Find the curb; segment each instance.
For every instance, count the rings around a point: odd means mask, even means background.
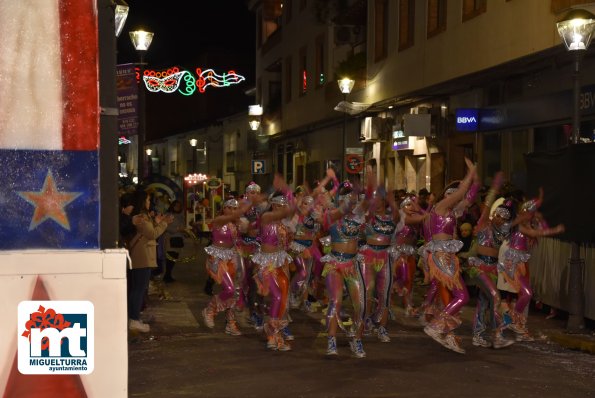
[[[581,334],[570,334],[558,332],[548,332],[547,334],[549,339],[554,342],[565,348],[582,351],[591,354],[595,354],[595,338],[593,335]]]

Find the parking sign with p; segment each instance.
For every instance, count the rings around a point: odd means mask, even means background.
[[[266,172],[266,161],[264,160],[252,160],[252,174],[265,174]]]

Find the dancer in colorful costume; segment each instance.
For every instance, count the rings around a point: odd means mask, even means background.
[[[530,257],[530,250],[539,237],[550,236],[564,232],[564,225],[560,224],[550,229],[541,214],[537,211],[543,200],[543,192],[540,188],[540,194],[538,198],[527,201],[522,204],[519,216],[522,220],[517,226],[513,227],[510,237],[508,247],[498,264],[498,271],[502,273],[506,281],[518,291],[517,301],[511,313],[512,322],[508,327],[515,332],[517,341],[533,341],[526,326],[527,319],[525,311],[532,297],[532,291],[529,278],[528,261]]]
[[[398,295],[402,297],[405,309],[405,316],[416,316],[416,310],[413,304],[413,281],[416,269],[417,257],[417,250],[416,245],[421,232],[421,224],[428,215],[417,205],[415,196],[409,195],[402,200],[399,206],[404,225],[402,229],[397,232],[392,246],[390,252],[395,271],[396,290]]]
[[[215,282],[221,285],[221,290],[219,294],[213,296],[205,309],[201,310],[206,327],[214,328],[214,319],[217,313],[225,310],[226,316],[226,322],[225,333],[236,336],[241,334],[235,319],[235,305],[239,297],[240,285],[245,273],[235,245],[238,237],[238,233],[236,223],[245,210],[251,205],[248,201],[239,208],[238,200],[231,199],[224,201],[222,213],[213,220],[212,235],[212,244],[204,249],[207,254],[206,268],[209,275]]]
[[[512,219],[513,209],[506,205],[499,205],[495,210],[490,220],[489,215],[493,202],[502,182],[502,173],[498,173],[486,198],[484,207],[476,228],[477,232],[477,257],[469,257],[470,274],[475,280],[479,289],[479,293],[473,323],[473,330],[472,345],[480,347],[493,347],[497,349],[507,347],[515,342],[503,337],[504,324],[500,309],[501,305],[500,293],[496,286],[498,274],[497,270],[498,254],[501,244],[509,237]],[[483,336],[488,327],[488,322],[493,330],[493,339],[490,341]],[[489,323],[486,317],[486,312],[490,314]]]
[[[240,229],[241,237],[238,242],[237,248],[240,255],[240,259],[245,272],[238,303],[238,308],[243,309],[247,309],[251,321],[257,331],[261,331],[263,327],[263,310],[261,300],[258,296],[255,281],[253,278],[254,268],[252,257],[259,249],[260,217],[262,213],[268,205],[261,194],[261,187],[254,182],[250,182],[245,189],[245,199],[252,204],[246,211],[240,220]]]
[[[267,336],[267,348],[274,350],[285,351],[291,350],[291,346],[286,341],[292,338],[291,334],[282,335],[282,330],[288,326],[287,312],[289,288],[289,265],[292,260],[287,251],[291,238],[290,228],[282,220],[292,216],[295,210],[295,203],[291,192],[279,176],[276,176],[274,186],[282,190],[275,193],[270,200],[271,210],[264,212],[261,216],[260,236],[261,244],[260,251],[251,258],[256,267],[254,277],[257,283],[259,294],[270,299],[268,318],[265,323],[264,329]]]
[[[295,232],[289,247],[295,266],[295,272],[291,280],[290,287],[290,308],[299,308],[301,304],[307,302],[308,285],[311,278],[312,269],[316,256],[319,260],[321,255],[315,240],[317,234],[319,229],[319,225],[316,220],[318,217],[314,210],[314,198],[309,195],[299,197],[297,201],[297,210],[291,221],[292,227]]]
[[[442,197],[431,210],[429,220],[432,239],[427,245],[425,249],[429,253],[427,261],[431,278],[435,279],[450,291],[452,296],[450,301],[444,308],[424,329],[425,333],[447,348],[459,353],[465,353],[453,331],[461,324],[460,310],[469,301],[469,295],[461,273],[459,262],[456,253],[461,249],[463,242],[454,239],[457,215],[461,216],[465,208],[474,201],[479,188],[478,178],[476,172],[476,166],[466,157],[468,172],[464,180],[451,184],[445,191]]]
[[[325,225],[329,231],[331,239],[331,252],[322,257],[321,261],[325,263],[322,275],[325,279],[329,303],[326,317],[328,336],[326,355],[338,355],[336,337],[338,327],[343,328],[340,318],[344,285],[346,286],[353,305],[354,336],[350,344],[351,351],[355,357],[362,358],[366,356],[361,339],[363,332],[363,321],[365,314],[365,289],[363,277],[357,264],[358,258],[358,239],[365,220],[365,209],[358,207],[354,209],[357,199],[357,195],[353,190],[352,186],[347,180],[339,188],[339,199],[337,209],[328,209],[325,215]]]
[[[371,324],[365,326],[369,331],[373,327],[377,327],[377,337],[382,342],[390,342],[390,338],[386,328],[391,301],[392,292],[393,268],[390,259],[389,249],[395,233],[403,228],[403,224],[397,225],[400,216],[394,199],[390,200],[382,186],[378,186],[371,195],[369,208],[364,231],[365,235],[365,243],[359,250],[362,258],[359,264],[363,276],[366,295],[366,309],[365,320]],[[387,203],[390,203],[391,212],[387,212]],[[367,190],[371,190],[375,187],[371,186]],[[374,174],[370,169],[369,173]]]

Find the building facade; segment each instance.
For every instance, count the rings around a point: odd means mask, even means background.
[[[447,182],[464,176],[464,155],[479,162],[481,178],[487,183],[496,171],[502,170],[508,179],[522,188],[526,178],[523,155],[532,151],[556,149],[567,145],[572,108],[572,57],[565,49],[556,30],[556,22],[572,5],[592,9],[590,2],[578,1],[394,0],[319,1],[315,0],[253,0],[248,2],[256,18],[256,102],[264,108],[259,134],[269,144],[268,163],[295,185],[318,180],[329,164],[334,164],[345,178],[362,168],[348,164],[361,154],[389,189],[401,188],[417,191],[423,187],[438,193]],[[583,60],[582,134],[586,140],[591,138],[595,120],[593,56],[588,51]],[[464,110],[473,110],[482,123],[471,129],[456,122]],[[343,98],[336,81],[347,75],[356,81],[350,95]],[[334,110],[342,99],[363,110],[352,115]]]

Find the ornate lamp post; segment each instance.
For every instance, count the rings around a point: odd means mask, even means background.
[[[257,132],[261,124],[261,120],[263,112],[263,110],[262,106],[258,105],[250,105],[249,107],[248,118],[248,122],[251,130]]]
[[[154,33],[141,30],[129,32],[130,38],[139,55],[140,60],[139,64],[140,68],[140,73],[141,79],[139,89],[139,118],[138,141],[138,178],[140,183],[142,178],[144,178],[144,156],[143,152],[146,134],[146,118],[145,114],[146,112],[144,78],[143,79],[145,64],[144,57],[150,46],[154,35]]]
[[[587,50],[592,39],[595,28],[595,16],[587,11],[579,9],[575,9],[566,14],[557,24],[558,32],[564,43],[568,51],[571,51],[574,55],[573,81],[574,107],[572,122],[572,130],[573,128],[572,140],[574,144],[579,143],[580,133],[580,115],[579,111],[580,81],[580,69],[582,57]]]
[[[573,77],[573,104],[572,127],[572,143],[577,145],[580,141],[580,73],[581,61],[591,42],[595,28],[595,15],[587,11],[579,9],[574,9],[567,13],[557,24],[558,32],[568,50],[574,54]],[[571,256],[569,262],[569,291],[570,295],[569,314],[567,328],[568,332],[580,332],[585,328],[584,317],[584,305],[583,278],[584,260],[580,258],[580,248],[578,242],[574,241],[571,244]]]
[[[354,80],[346,77],[338,80],[338,85],[340,90],[343,95],[343,101],[346,101],[347,97],[353,89],[355,82]],[[342,139],[341,169],[340,173],[343,179],[344,172],[345,168],[345,150],[346,150],[345,146],[346,126],[346,111],[343,114]]]

